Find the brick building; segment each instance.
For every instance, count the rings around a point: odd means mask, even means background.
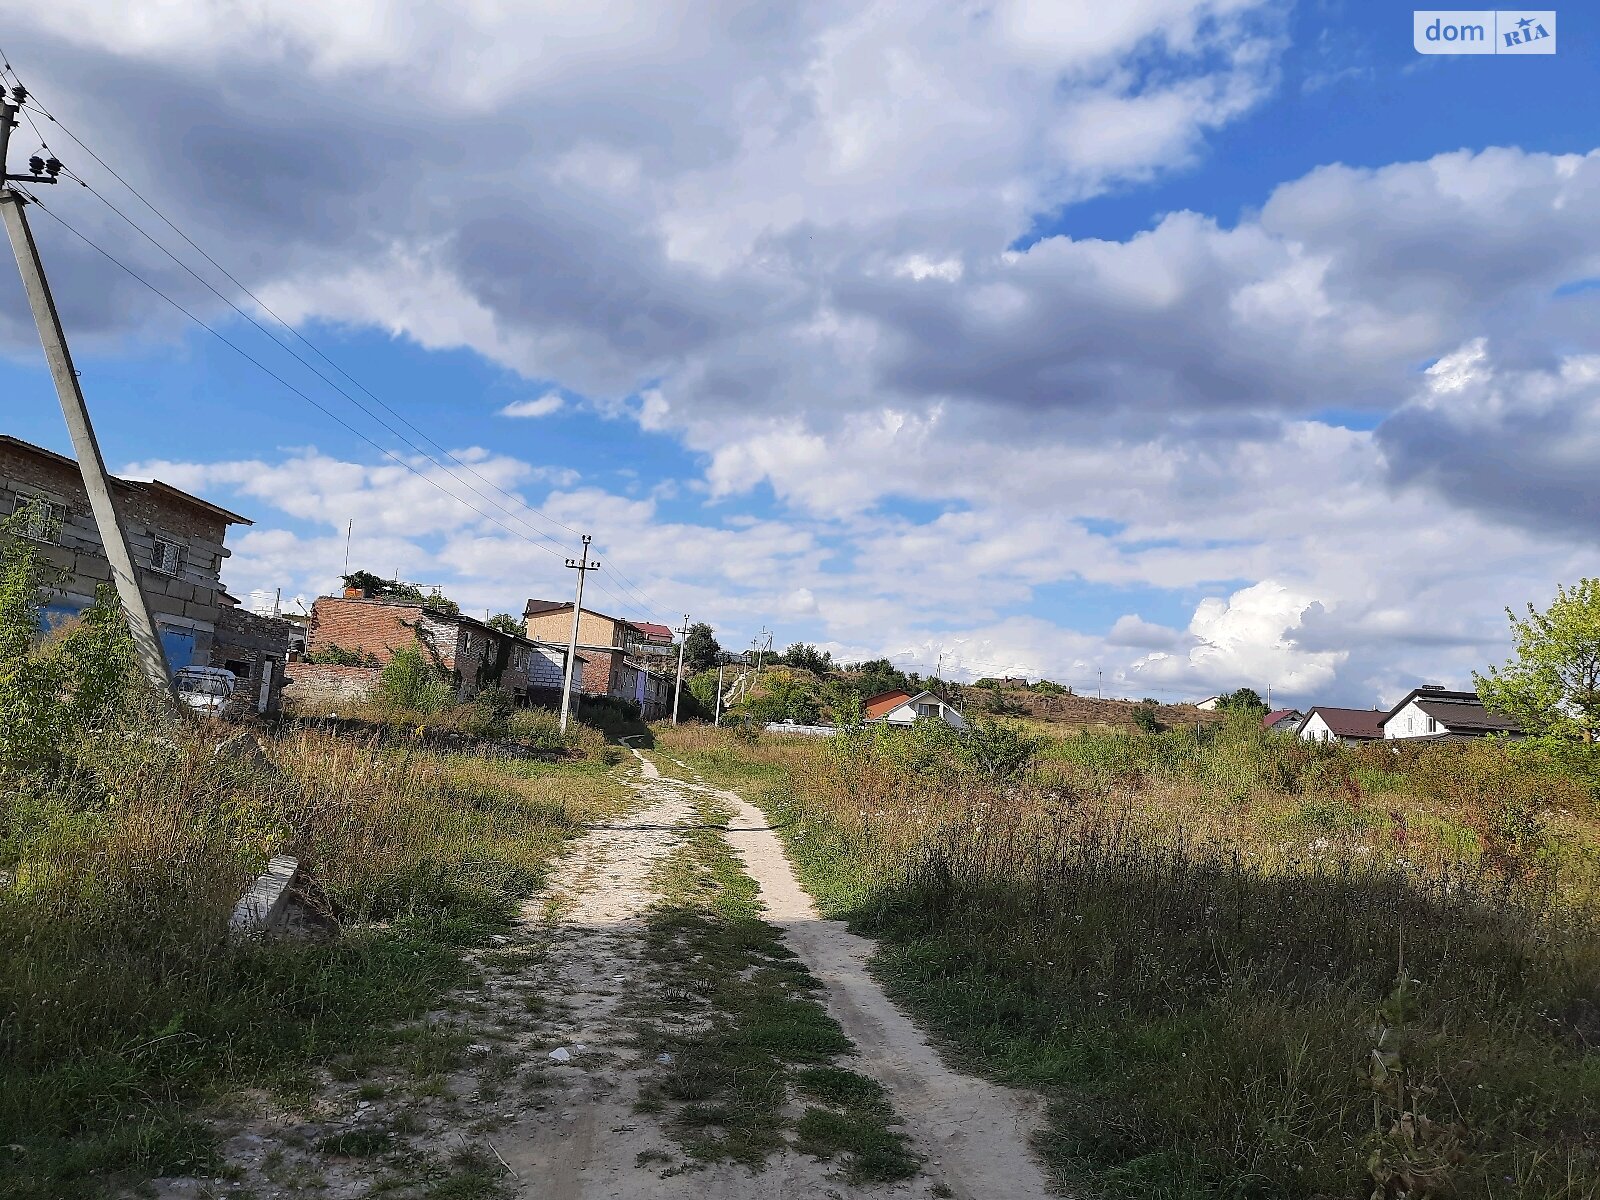
[[[485,688],[499,685],[509,689],[518,705],[558,706],[565,667],[566,646],[545,644],[537,639],[510,634],[471,617],[427,608],[420,602],[347,595],[343,597],[319,597],[313,604],[307,631],[307,651],[313,656],[332,647],[372,657],[386,664],[397,650],[415,643],[456,682],[459,700],[467,700]]]
[[[288,621],[256,614],[243,607],[230,595],[222,593],[211,652],[211,665],[231,670],[237,679],[235,695],[247,700],[250,710],[267,715],[279,714],[293,626]]]
[[[659,645],[662,632],[670,642],[671,631],[662,626],[635,623],[584,608],[579,619],[578,650],[583,667],[579,692],[593,696],[608,696],[637,703],[645,720],[655,720],[670,713],[673,687],[672,666],[650,657],[648,647]],[[573,603],[531,599],[525,604],[524,627],[527,637],[563,645],[571,636]]]
[[[250,525],[250,520],[164,483],[112,479],[114,501],[125,526],[135,562],[171,667],[210,665],[222,603],[221,565],[231,552],[223,545],[230,525]],[[45,605],[46,620],[75,615],[92,602],[98,584],[110,582],[111,573],[75,460],[9,436],[0,435],[0,515],[18,514],[21,534],[33,543],[42,561],[65,572],[64,580],[53,587]]]

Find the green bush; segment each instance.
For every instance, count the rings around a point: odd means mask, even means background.
[[[1146,700],[1135,706],[1132,715],[1135,725],[1142,731],[1149,734],[1155,734],[1162,732],[1162,726],[1157,715],[1156,706],[1153,701]]]
[[[430,662],[418,645],[414,643],[396,651],[380,674],[377,691],[380,701],[388,707],[428,713],[437,712],[449,706],[455,699],[455,692],[444,672]]]
[[[41,637],[40,598],[49,580],[31,546],[0,529],[0,713],[0,771],[30,770],[54,765],[83,728],[112,722],[149,696],[135,665],[132,640],[112,586],[102,584],[91,607],[47,636]]]

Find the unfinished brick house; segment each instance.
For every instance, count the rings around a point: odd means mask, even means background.
[[[236,676],[235,696],[246,701],[250,710],[267,715],[279,714],[293,626],[286,620],[258,615],[241,606],[235,598],[223,592],[211,652],[211,665],[229,669]]]
[[[547,645],[535,639],[510,634],[468,616],[425,607],[421,602],[348,595],[319,597],[312,606],[307,635],[307,653],[314,657],[332,647],[374,658],[385,665],[397,650],[418,642],[430,658],[456,682],[459,700],[468,700],[487,687],[504,686],[518,705],[558,706],[565,667],[565,646]],[[319,675],[296,664],[290,674],[309,683]],[[310,689],[290,690],[297,700]]]
[[[161,482],[113,479],[113,493],[171,667],[210,664],[223,592],[220,576],[222,562],[230,553],[223,544],[230,525],[250,525],[250,520]],[[0,514],[18,514],[21,535],[33,543],[42,561],[67,573],[53,589],[44,608],[47,621],[75,615],[92,602],[98,584],[110,582],[111,573],[75,460],[12,437],[0,434]]]
[[[637,703],[645,720],[655,720],[671,712],[673,685],[671,669],[645,657],[647,645],[658,644],[662,632],[670,641],[671,631],[662,626],[646,623],[642,625],[584,608],[579,616],[578,650],[583,666],[580,693],[589,696],[608,696]],[[557,644],[566,642],[571,634],[573,603],[531,599],[525,604],[524,627],[527,637]]]

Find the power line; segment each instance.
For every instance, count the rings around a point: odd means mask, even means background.
[[[31,104],[214,268],[302,344],[446,458],[515,505],[578,537],[580,532],[500,487],[440,444],[347,371],[277,313],[192,238],[34,97]],[[344,388],[270,332],[252,315],[246,312],[80,176],[68,173],[120,218],[269,339],[407,447],[437,467],[453,480],[539,537],[559,546],[555,539],[535,527],[519,514],[490,499],[370,410]],[[647,614],[659,604],[622,572],[613,570],[619,582],[645,607],[640,611]],[[21,80],[1,47],[0,62],[20,86]],[[600,588],[626,608],[632,603],[602,584]],[[42,133],[24,105],[25,115],[47,149]]]
[[[29,200],[54,221],[213,337],[339,425],[430,485],[507,532],[552,555],[558,555],[558,551],[535,542],[474,506],[402,457],[377,442],[264,364],[243,348],[203,320],[61,217],[51,211],[30,194]]]

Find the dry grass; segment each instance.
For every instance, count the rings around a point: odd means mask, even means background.
[[[15,878],[0,890],[0,1128],[5,1128],[7,1195],[50,1197],[87,1193],[120,1173],[186,1169],[206,1161],[208,1140],[184,1115],[193,1104],[228,1088],[303,1080],[305,1067],[383,1036],[390,1022],[421,1013],[467,976],[459,951],[508,921],[580,822],[623,803],[623,789],[597,760],[558,763],[484,761],[300,729],[266,740],[267,763],[217,758],[210,729],[136,726],[85,736],[64,766],[48,775],[12,777],[0,828],[0,865]],[[347,922],[347,937],[329,944],[288,946],[230,942],[226,923],[235,900],[271,853],[287,852],[308,862]]]
[[[1600,1194],[1600,830],[1591,793],[1559,770],[1493,745],[1355,751],[1298,744],[1237,726],[1148,737],[1086,734],[1046,744],[1031,768],[1000,780],[979,771],[945,731],[869,732],[824,743],[778,736],[747,740],[705,730],[661,731],[664,749],[755,793],[784,825],[791,854],[827,914],[848,917],[883,940],[880,968],[899,995],[981,1069],[1049,1091],[1059,1102],[1045,1150],[1068,1177],[1112,1194],[1147,1196],[1593,1197]]]

